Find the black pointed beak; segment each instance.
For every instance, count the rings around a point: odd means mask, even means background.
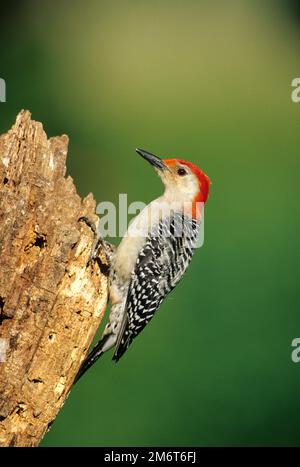
[[[163,161],[158,157],[144,150],[138,148],[137,147],[136,152],[146,160],[152,165],[156,168],[160,170],[163,170],[167,168]]]

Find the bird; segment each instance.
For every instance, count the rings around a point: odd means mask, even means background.
[[[173,158],[162,159],[155,155],[142,149],[135,149],[140,156],[152,165],[164,184],[164,193],[145,207],[131,222],[118,247],[114,249],[107,241],[97,239],[96,244],[102,243],[107,250],[110,262],[109,283],[109,297],[112,305],[108,322],[105,327],[102,337],[83,362],[74,381],[77,382],[86,371],[107,351],[114,347],[113,360],[117,362],[124,354],[137,336],[151,320],[165,298],[174,288],[183,276],[191,260],[197,245],[204,205],[208,198],[211,181],[209,177],[193,163],[185,160]]]

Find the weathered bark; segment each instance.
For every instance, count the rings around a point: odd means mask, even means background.
[[[107,303],[107,275],[104,267],[101,272],[97,263],[86,266],[93,240],[93,233],[86,223],[78,219],[83,215],[96,221],[95,202],[91,194],[83,200],[78,196],[71,177],[65,178],[68,137],[64,136],[48,139],[40,123],[32,121],[29,111],[22,111],[18,116],[15,124],[9,132],[0,137],[0,337],[2,345],[7,342],[5,361],[0,364],[0,446],[37,446],[65,401],[75,376],[99,325]],[[100,259],[107,265],[104,253],[100,251]]]

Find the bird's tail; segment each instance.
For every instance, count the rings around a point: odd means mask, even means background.
[[[73,384],[75,384],[83,375],[101,356],[105,351],[109,349],[114,345],[116,337],[111,334],[105,334],[101,339],[95,346],[92,350],[88,355],[81,365],[79,370],[76,376]]]

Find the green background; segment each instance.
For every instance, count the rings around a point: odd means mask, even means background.
[[[292,339],[300,335],[299,295],[299,205],[300,183],[299,137],[300,105],[291,101],[291,80],[300,76],[300,10],[296,1],[195,1],[91,0],[50,2],[26,1],[1,8],[0,45],[1,49],[0,76],[7,81],[7,103],[0,104],[0,131],[5,132],[12,124],[20,108],[29,108],[35,120],[42,121],[49,137],[67,132],[70,138],[68,168],[81,195],[93,192],[97,200],[118,203],[118,193],[128,193],[129,202],[136,200],[148,202],[161,193],[162,187],[154,172],[134,152],[135,147],[141,147],[162,156],[178,156],[195,162],[209,175],[213,183],[205,217],[205,244],[196,255],[184,279],[162,305],[157,315],[116,366],[107,353],[75,387],[49,433],[45,436],[42,446],[124,446],[300,445],[300,366],[291,361]]]

